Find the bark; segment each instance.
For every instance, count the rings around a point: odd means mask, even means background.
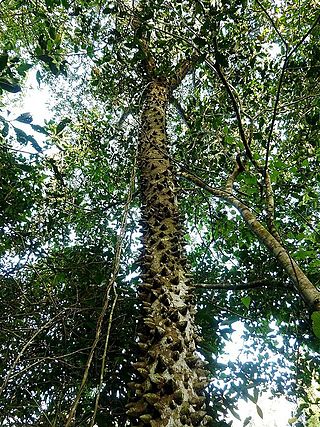
[[[258,238],[270,251],[276,258],[278,262],[285,270],[298,291],[312,312],[313,311],[320,311],[320,292],[307,277],[294,260],[290,256],[287,251],[273,235],[260,223],[256,217],[247,206],[229,192],[211,187],[206,184],[200,179],[194,175],[187,172],[182,172],[182,175],[202,188],[205,189],[212,194],[228,202],[236,208],[252,231]]]
[[[190,280],[186,271],[186,259],[184,253],[183,235],[176,198],[176,185],[168,151],[165,125],[166,111],[170,94],[170,84],[165,81],[153,80],[147,86],[144,106],[141,119],[141,131],[139,144],[139,163],[142,206],[142,230],[143,251],[141,255],[142,284],[140,286],[139,296],[143,305],[144,315],[139,338],[140,357],[134,365],[137,372],[137,379],[130,385],[135,395],[126,412],[133,418],[133,425],[159,427],[165,426],[177,427],[185,425],[194,426],[206,426],[210,419],[206,414],[203,391],[208,382],[204,362],[196,355],[196,343],[199,338],[195,330],[194,319],[195,311]]]

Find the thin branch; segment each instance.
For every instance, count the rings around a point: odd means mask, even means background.
[[[266,169],[265,174],[265,184],[266,196],[265,198],[266,202],[267,218],[267,222],[268,228],[270,232],[278,241],[279,242],[281,242],[281,238],[279,233],[276,228],[274,222],[274,217],[275,207],[273,191],[269,173]]]
[[[60,312],[55,316],[38,329],[25,344],[20,351],[16,357],[3,382],[3,383],[0,388],[0,397],[4,390],[7,385],[9,380],[10,380],[12,373],[26,350],[34,341],[39,334],[43,331],[49,327],[60,317],[67,311],[63,310]]]
[[[115,288],[116,282],[120,267],[123,242],[126,233],[127,221],[130,205],[132,200],[132,196],[134,192],[136,173],[138,149],[137,147],[136,149],[134,160],[129,186],[126,204],[125,204],[120,226],[120,230],[116,244],[114,262],[110,280],[107,286],[105,297],[102,309],[97,322],[96,329],[95,338],[89,355],[87,361],[81,384],[76,397],[70,409],[65,427],[69,427],[73,421],[80,399],[85,387],[89,373],[90,366],[91,366],[95,350],[99,341],[101,335],[103,322],[106,313],[109,305],[109,298],[110,290]],[[114,312],[111,308],[111,314]]]
[[[196,288],[206,289],[219,290],[231,290],[235,291],[239,290],[243,290],[259,288],[265,286],[267,286],[271,284],[270,280],[266,279],[259,279],[254,281],[246,283],[239,283],[233,284],[226,282],[218,283],[214,284],[206,283],[195,283],[193,286]]]
[[[226,79],[226,78],[218,63],[214,64],[210,59],[206,59],[205,62],[211,69],[217,73],[227,92],[231,100],[232,105],[236,115],[238,126],[240,137],[244,146],[247,156],[254,164],[254,161],[245,133],[242,121],[241,113],[241,109],[234,93]]]
[[[271,141],[275,123],[278,111],[278,106],[280,99],[280,95],[283,81],[286,68],[288,63],[289,55],[286,54],[284,62],[282,68],[278,84],[273,112],[271,122],[270,128],[268,136],[266,151],[266,156],[265,160],[264,173],[263,172],[264,177],[266,177],[266,173],[268,169],[269,158]]]
[[[104,378],[106,361],[107,352],[109,343],[111,328],[113,320],[113,316],[115,308],[118,298],[118,294],[115,286],[113,286],[114,298],[109,317],[108,321],[108,325],[105,342],[104,348],[100,373],[100,380],[97,393],[96,395],[95,402],[94,412],[90,423],[90,427],[94,427],[95,423],[96,415],[97,414],[100,397],[101,392]]]
[[[320,14],[319,14],[314,21],[311,27],[310,28],[300,40],[293,48],[289,53],[288,56],[289,57],[295,52],[306,39],[312,32],[316,26],[320,23]]]
[[[224,306],[222,306],[218,304],[217,305],[215,300],[214,302],[216,307],[221,310],[226,311],[228,313],[235,315],[241,319],[248,320],[252,322],[256,321],[252,318],[241,314],[235,311]]]
[[[186,112],[181,105],[177,99],[172,95],[171,94],[170,100],[171,104],[175,107],[181,118],[188,128],[191,129],[192,127],[192,123],[191,125],[190,120],[187,116],[187,114]]]
[[[245,157],[242,161],[241,158],[241,153],[238,153],[235,159],[234,169],[233,169],[232,173],[228,176],[225,188],[227,192],[228,192],[232,193],[233,191],[234,184],[239,174],[245,171],[246,162],[246,158]]]
[[[263,11],[269,20],[271,22],[272,26],[285,46],[286,50],[288,50],[288,45],[286,41],[283,37],[276,25],[273,19],[270,15],[266,8],[263,5],[259,0],[256,0],[257,3]]]
[[[278,84],[272,118],[268,138],[266,152],[266,157],[265,162],[264,173],[266,173],[268,166],[269,157],[271,141],[275,123],[278,111],[278,106],[280,99],[281,90],[285,72],[290,58],[297,50],[306,39],[312,32],[315,27],[320,23],[320,16],[319,14],[309,29],[300,40],[290,51],[291,52],[286,51],[285,58],[282,68]]]

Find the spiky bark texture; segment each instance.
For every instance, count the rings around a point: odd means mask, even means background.
[[[134,365],[137,372],[137,380],[131,384],[135,394],[133,401],[129,404],[128,415],[133,416],[133,425],[158,427],[206,426],[210,418],[206,416],[203,391],[207,383],[207,374],[203,362],[196,353],[196,343],[197,337],[194,324],[194,308],[192,300],[192,292],[186,272],[186,260],[184,256],[183,237],[176,198],[176,189],[173,172],[168,154],[165,120],[170,88],[165,81],[156,80],[149,83],[147,90],[142,116],[139,155],[139,166],[141,177],[143,249],[141,258],[142,280],[139,295],[144,308],[144,315],[141,333],[139,335],[140,358]]]

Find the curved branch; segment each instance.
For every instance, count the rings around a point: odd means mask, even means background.
[[[269,21],[270,21],[272,26],[278,35],[280,39],[284,45],[287,51],[288,48],[288,45],[286,41],[282,35],[279,29],[278,29],[274,20],[271,16],[268,11],[259,0],[256,0],[257,3],[263,11],[267,17]]]
[[[250,229],[275,257],[280,265],[284,269],[309,308],[313,311],[320,311],[320,293],[317,289],[300,268],[296,262],[290,256],[287,251],[254,215],[248,206],[247,206],[230,193],[224,190],[214,188],[208,185],[198,177],[188,172],[181,172],[181,175],[198,186],[204,189],[215,196],[226,201],[238,210],[244,220]]]
[[[233,284],[225,282],[221,283],[212,284],[208,283],[197,283],[193,285],[196,288],[206,289],[217,290],[231,290],[235,291],[240,290],[245,290],[259,288],[264,286],[268,286],[271,282],[267,279],[258,279],[256,280],[251,282],[245,283],[239,283]]]
[[[206,59],[205,62],[209,67],[217,73],[227,92],[231,100],[232,105],[236,115],[240,137],[244,146],[246,153],[247,157],[255,164],[248,142],[243,126],[241,114],[241,110],[238,102],[228,82],[227,81],[225,76],[218,63],[214,64],[210,59]]]

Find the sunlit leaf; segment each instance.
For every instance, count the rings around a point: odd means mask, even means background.
[[[251,301],[251,297],[249,296],[244,296],[246,297],[242,297],[241,300],[242,304],[247,308],[249,308]]]
[[[320,312],[318,311],[316,311],[311,314],[312,324],[312,328],[314,333],[316,337],[320,339]]]

